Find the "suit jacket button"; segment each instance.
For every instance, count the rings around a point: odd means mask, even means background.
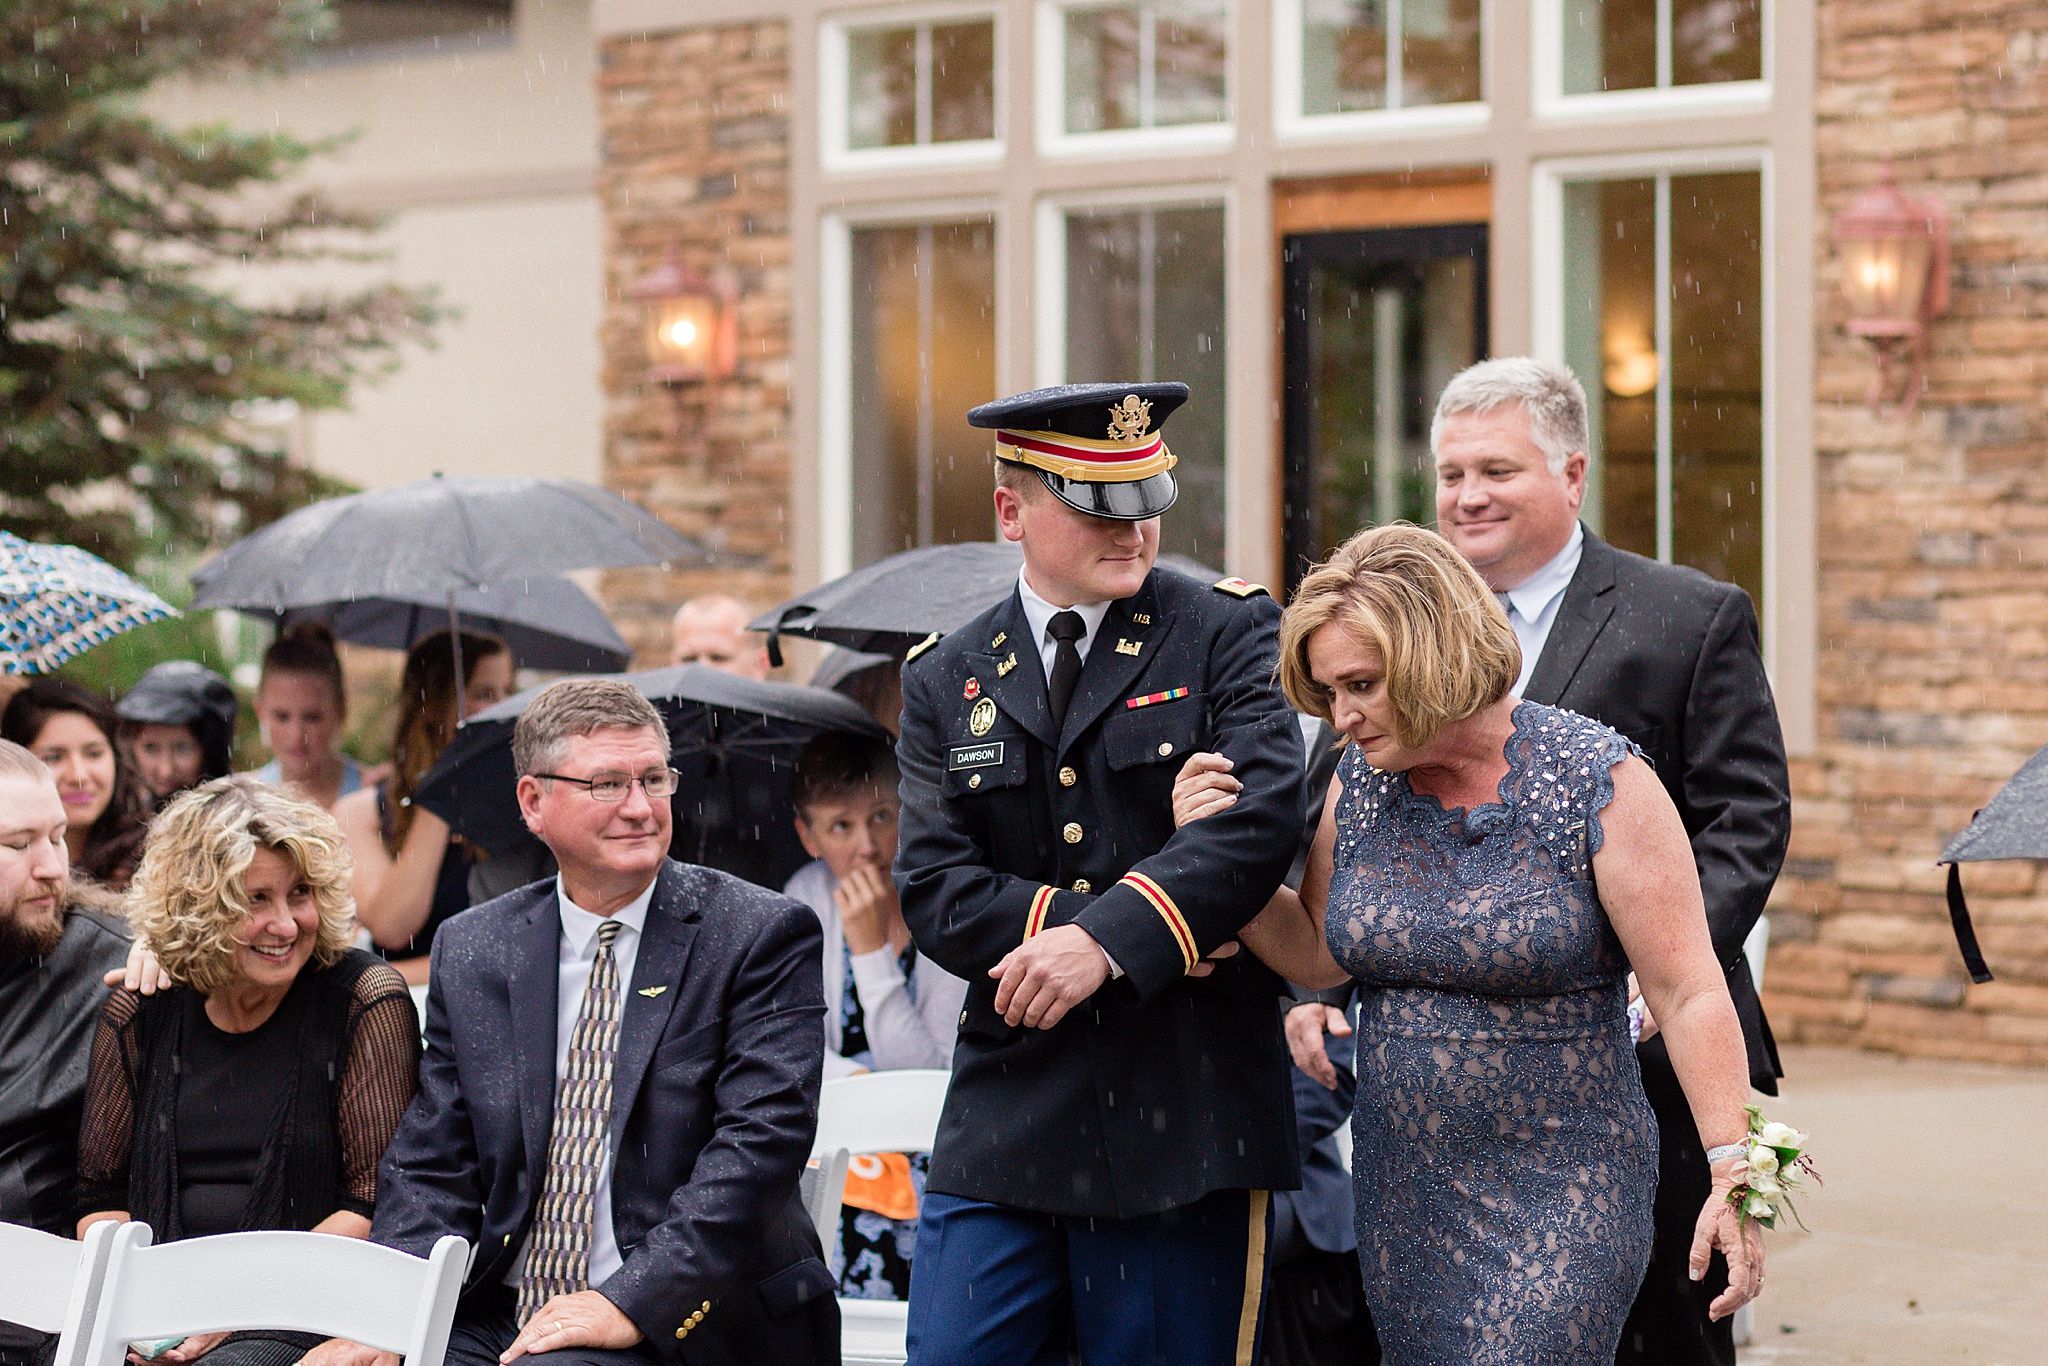
[[[1070,844],[1077,844],[1084,838],[1084,832],[1080,824],[1070,822],[1063,827],[1062,834],[1064,841]]]
[[[968,1017],[967,1011],[962,1010],[960,1017],[960,1023],[963,1027],[967,1023]]]
[[[1163,757],[1170,756],[1174,748],[1170,742],[1162,742],[1158,747],[1157,753]]]
[[[1092,885],[1088,879],[1080,878],[1075,880],[1071,887],[1073,891],[1084,894],[1092,892]]]
[[[1064,787],[1073,787],[1078,781],[1078,774],[1072,766],[1062,766],[1058,771],[1057,777],[1060,784]]]

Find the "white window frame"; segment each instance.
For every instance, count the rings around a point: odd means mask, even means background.
[[[1761,222],[1766,236],[1760,244],[1762,309],[1760,494],[1763,580],[1762,629],[1768,653],[1777,639],[1781,575],[1778,566],[1778,406],[1776,354],[1776,200],[1771,150],[1764,145],[1686,152],[1659,152],[1537,162],[1532,168],[1531,270],[1531,337],[1536,357],[1566,364],[1565,297],[1564,186],[1572,183],[1653,176],[1748,171],[1759,172]],[[1660,296],[1658,314],[1657,542],[1660,560],[1669,563],[1675,515],[1671,492],[1670,374],[1669,303]],[[1656,244],[1658,289],[1668,291],[1668,236]]]
[[[816,491],[820,582],[851,572],[853,531],[851,320],[851,234],[855,229],[981,219],[992,223],[996,291],[994,329],[997,375],[1003,374],[1003,319],[1007,314],[1003,260],[1005,227],[998,200],[979,198],[909,202],[822,216],[819,240],[819,423]]]
[[[1490,122],[1490,105],[1484,101],[1312,114],[1303,109],[1303,0],[1272,0],[1272,32],[1274,112],[1276,132],[1281,138],[1292,141],[1334,138],[1402,137],[1433,134],[1465,134],[1484,130]],[[1492,0],[1482,0],[1480,58],[1483,92],[1491,59],[1490,42]],[[1389,0],[1389,24],[1399,28],[1403,0]]]
[[[1566,94],[1563,85],[1563,0],[1531,0],[1534,116],[1545,121],[1603,121],[1673,115],[1760,111],[1770,106],[1774,63],[1774,9],[1779,0],[1761,0],[1761,78],[1756,80]],[[1659,80],[1670,80],[1669,45],[1659,49]],[[1671,0],[1658,0],[1659,28],[1670,29]]]
[[[1143,0],[1038,0],[1034,7],[1034,94],[1037,152],[1046,157],[1125,157],[1135,155],[1211,152],[1228,148],[1235,142],[1238,81],[1240,0],[1227,0],[1224,23],[1227,49],[1225,59],[1225,100],[1227,116],[1222,122],[1075,133],[1066,132],[1064,15],[1072,10],[1125,7]]]
[[[990,4],[935,3],[836,13],[819,21],[819,80],[820,158],[824,171],[837,173],[890,171],[913,168],[983,165],[1000,161],[1005,151],[1004,14]],[[848,36],[855,30],[912,26],[975,19],[993,20],[992,91],[995,136],[990,138],[874,148],[848,147]]]

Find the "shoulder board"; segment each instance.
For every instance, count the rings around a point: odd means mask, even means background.
[[[1236,577],[1226,577],[1211,586],[1216,590],[1244,600],[1259,595],[1270,595],[1265,587]]]
[[[904,658],[904,664],[911,663],[939,642],[942,637],[942,633],[934,631],[909,649]]]

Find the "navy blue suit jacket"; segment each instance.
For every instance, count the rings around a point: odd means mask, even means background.
[[[728,1362],[806,1362],[821,1312],[837,1313],[817,1236],[795,1194],[815,1133],[823,1044],[820,923],[809,908],[714,870],[668,861],[660,870],[623,1006],[613,1076],[611,1218],[625,1264],[596,1288],[642,1329],[655,1356],[696,1366]],[[506,894],[448,920],[435,937],[420,1087],[382,1161],[372,1239],[421,1256],[449,1232],[476,1245],[464,1298],[497,1291],[528,1235],[545,1166],[555,1098],[559,916],[554,878]],[[711,1307],[694,1329],[684,1321],[708,1301]]]

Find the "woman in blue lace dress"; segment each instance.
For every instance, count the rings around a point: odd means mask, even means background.
[[[1650,1254],[1659,1144],[1629,1038],[1627,978],[1632,967],[1663,1031],[1706,1145],[1735,1144],[1746,1131],[1747,1078],[1739,1026],[1711,949],[1687,837],[1660,783],[1626,739],[1588,718],[1511,697],[1520,653],[1505,614],[1473,570],[1435,533],[1396,525],[1362,532],[1302,582],[1282,623],[1281,679],[1296,707],[1326,718],[1348,739],[1299,898],[1283,890],[1243,935],[1245,944],[1283,975],[1308,986],[1365,984],[1358,1038],[1354,1171],[1363,1283],[1388,1361],[1396,1366],[1526,1366],[1610,1362]],[[1761,1278],[1761,1238],[1725,1203],[1736,1161],[1720,1161],[1693,1249],[1696,1273],[1716,1246],[1730,1258],[1730,1287],[1713,1308],[1718,1318],[1752,1297]],[[1230,781],[1220,759],[1208,764],[1209,811],[1228,801]]]

